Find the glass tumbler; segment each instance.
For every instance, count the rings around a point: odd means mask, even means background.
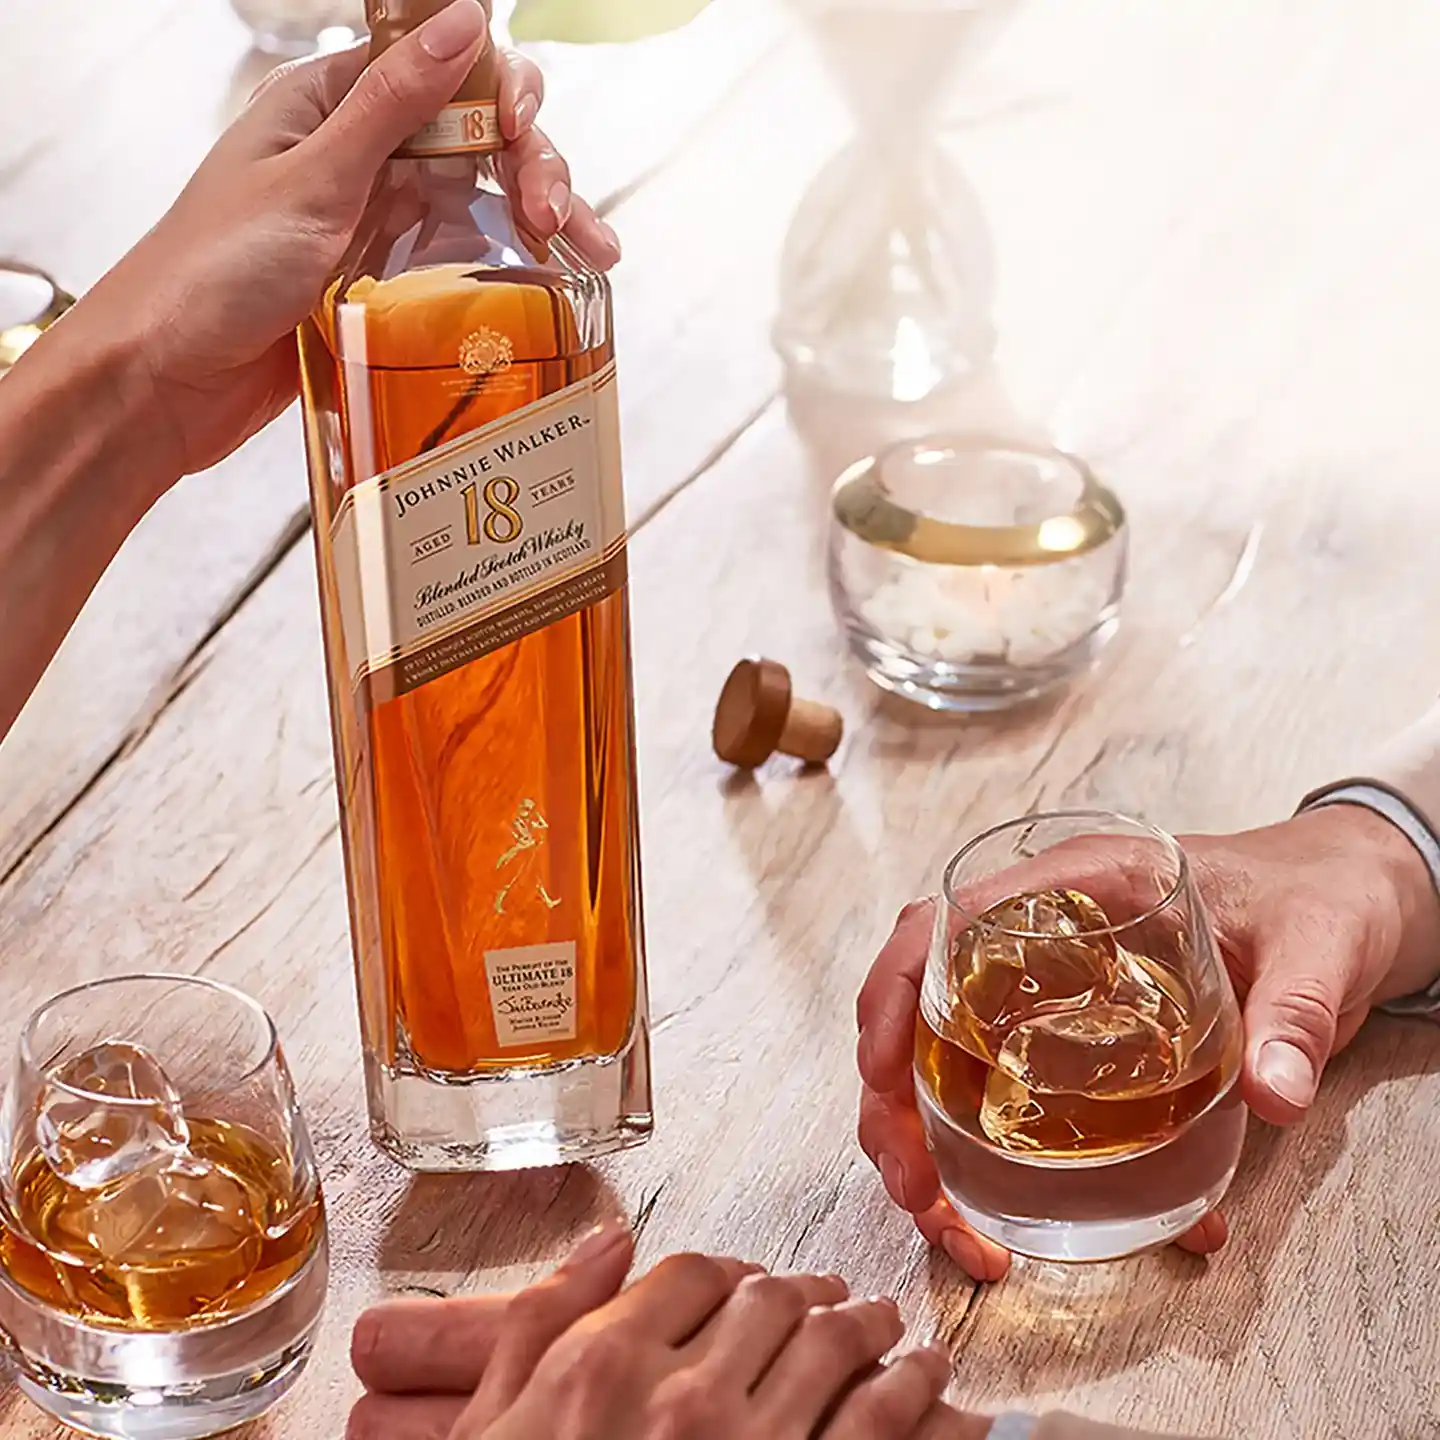
[[[829,576],[833,610],[851,651],[877,686],[934,710],[961,713],[1002,710],[1041,697],[1090,670],[1117,631],[1128,563],[1128,529],[1122,505],[1078,457],[997,435],[961,432],[898,443],[848,469],[833,488]]]
[[[1103,812],[1067,812],[1021,818],[986,831],[958,853],[946,869],[922,991],[914,1060],[917,1103],[945,1194],[973,1228],[1017,1253],[1050,1261],[1103,1262],[1173,1241],[1218,1204],[1232,1180],[1246,1129],[1239,1082],[1242,1035],[1238,1005],[1183,850],[1171,837],[1146,824]]]
[[[148,975],[104,980],[61,993],[34,1012],[20,1038],[0,1125],[0,1335],[21,1391],[50,1415],[87,1434],[133,1440],[185,1440],[215,1434],[263,1413],[288,1391],[306,1365],[327,1286],[327,1250],[323,1203],[311,1147],[273,1024],[260,1005],[233,989],[201,978]]]

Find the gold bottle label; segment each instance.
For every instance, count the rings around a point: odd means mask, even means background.
[[[353,685],[369,705],[384,703],[592,605],[618,590],[628,577],[615,365],[594,375],[407,464],[354,486],[344,497],[331,527],[334,564],[347,665]]]
[[[470,102],[462,101],[446,106],[439,116],[410,138],[397,153],[409,157],[419,157],[496,151],[503,148],[505,143],[500,129],[498,105],[494,102]]]
[[[486,974],[497,1041],[500,1047],[526,1046],[549,1041],[574,1040],[576,1033],[576,947],[573,941],[505,949],[485,952]]]

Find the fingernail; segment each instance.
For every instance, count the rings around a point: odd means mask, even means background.
[[[629,1233],[628,1227],[616,1220],[601,1222],[572,1252],[565,1263],[565,1268],[571,1269],[590,1264],[614,1249],[625,1240]]]
[[[487,24],[486,13],[479,0],[454,0],[451,4],[423,24],[418,31],[420,45],[431,58],[443,62],[451,60],[472,48],[486,33]]]
[[[602,236],[613,250],[618,260],[623,254],[623,249],[618,235],[614,228],[602,219],[597,225]]]
[[[1314,1068],[1308,1058],[1299,1048],[1287,1041],[1274,1040],[1265,1043],[1259,1053],[1257,1065],[1258,1076],[1262,1083],[1282,1099],[1297,1107],[1307,1107],[1313,1101],[1318,1083]]]
[[[985,1269],[983,1256],[978,1246],[970,1236],[961,1230],[952,1229],[944,1232],[942,1236],[942,1246],[953,1261],[975,1279],[983,1279]]]
[[[515,138],[528,129],[538,115],[540,104],[536,96],[527,93],[518,100],[514,112],[514,133],[510,138]]]
[[[905,1172],[897,1158],[890,1154],[882,1154],[879,1164],[886,1190],[897,1205],[905,1206]]]
[[[572,209],[572,192],[569,186],[563,182],[557,182],[550,190],[547,198],[549,207],[554,216],[558,227],[563,228],[570,220]]]

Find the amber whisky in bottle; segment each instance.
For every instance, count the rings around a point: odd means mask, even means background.
[[[488,50],[453,104],[391,159],[343,266],[300,335],[304,404],[333,727],[372,1133],[379,1147],[415,1170],[507,1169],[583,1158],[642,1142],[651,1130],[647,997],[642,936],[625,523],[609,284],[563,240],[532,236],[502,189],[497,56]],[[372,53],[387,46],[444,6],[442,0],[371,0]]]

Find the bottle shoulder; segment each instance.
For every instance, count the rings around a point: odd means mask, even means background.
[[[485,165],[477,166],[475,157],[448,157],[444,160],[392,161],[381,179],[356,236],[320,306],[316,321],[336,354],[345,351],[373,366],[454,364],[459,348],[499,345],[517,359],[545,359],[595,350],[610,343],[612,326],[610,281],[561,237],[548,241],[531,234]]]

